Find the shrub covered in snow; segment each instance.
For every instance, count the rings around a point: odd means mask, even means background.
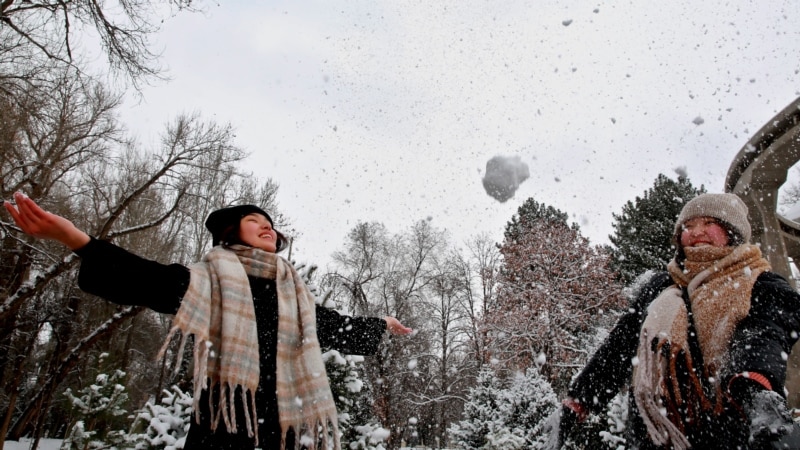
[[[488,442],[487,437],[491,430],[499,427],[500,418],[496,412],[500,394],[503,388],[500,380],[491,369],[485,368],[478,374],[476,386],[470,390],[468,400],[465,404],[463,414],[464,420],[450,425],[449,432],[453,441],[460,447],[469,450],[486,448]]]
[[[542,447],[547,437],[544,427],[548,417],[555,409],[557,402],[556,396],[549,383],[536,368],[529,368],[525,374],[518,374],[504,381],[490,369],[485,369],[479,374],[476,387],[471,390],[463,414],[464,420],[452,425],[449,430],[452,438],[462,449],[538,449]]]
[[[343,355],[333,349],[323,354],[331,388],[337,408],[341,436],[342,447],[353,450],[384,450],[382,443],[390,436],[388,430],[382,428],[372,412],[370,397],[362,380],[359,368],[363,360],[363,356]]]
[[[183,448],[188,431],[193,416],[193,399],[191,394],[185,393],[177,386],[172,386],[170,390],[164,390],[164,396],[158,405],[149,400],[142,409],[138,411],[127,439],[132,448],[139,450],[150,449],[156,449],[175,450]]]
[[[629,398],[627,390],[615,396],[608,405],[608,409],[606,413],[607,429],[600,431],[599,435],[604,443],[609,449],[622,450],[626,448],[625,444],[624,433],[627,427]]]
[[[76,395],[69,388],[63,393],[69,400],[76,419],[60,448],[64,449],[79,448],[107,448],[122,441],[124,433],[116,430],[117,426],[121,426],[121,420],[127,412],[124,407],[128,400],[128,395],[123,384],[126,375],[124,371],[116,370],[110,375],[103,373],[97,375],[94,383],[80,390]]]

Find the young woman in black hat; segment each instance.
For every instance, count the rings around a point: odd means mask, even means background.
[[[3,204],[21,230],[32,236],[61,242],[81,257],[79,283],[80,289],[119,304],[144,306],[159,312],[175,315],[170,336],[164,344],[163,351],[175,333],[182,333],[181,352],[189,334],[194,336],[194,416],[184,449],[294,448],[296,444],[315,448],[318,430],[331,437],[333,448],[339,448],[336,412],[319,347],[333,348],[347,354],[374,355],[385,330],[400,336],[412,332],[393,317],[376,318],[344,316],[316,304],[314,298],[292,265],[276,254],[287,247],[287,239],[274,228],[270,215],[255,205],[241,205],[215,210],[204,223],[212,235],[213,248],[199,262],[188,267],[178,264],[166,265],[139,257],[111,243],[94,239],[64,218],[46,211],[24,195],[17,193],[14,198],[16,206],[8,202]]]

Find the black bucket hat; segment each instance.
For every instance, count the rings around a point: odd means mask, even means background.
[[[250,214],[256,213],[264,216],[274,226],[272,218],[262,209],[254,205],[237,205],[216,210],[210,213],[205,222],[205,227],[212,233],[212,245],[216,246],[220,244],[225,230],[232,226],[238,225],[241,219]],[[278,252],[286,247],[286,239],[281,233],[276,230],[278,237],[276,244]]]

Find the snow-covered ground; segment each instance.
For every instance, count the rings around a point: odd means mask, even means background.
[[[3,450],[29,450],[32,443],[32,440],[24,438],[19,441],[5,441],[3,448]],[[36,450],[57,450],[61,447],[62,440],[58,439],[41,439]]]
[[[29,448],[32,443],[31,439],[24,438],[19,441],[6,441],[3,450],[33,450]],[[35,450],[58,450],[62,442],[60,439],[41,439],[38,448]],[[425,449],[420,447],[405,447],[400,450],[414,450]]]
[[[21,441],[6,441],[3,450],[30,450],[31,440],[24,437]],[[62,442],[60,439],[41,439],[38,448],[35,450],[58,450]],[[410,447],[406,447],[400,450],[418,450],[423,448]]]

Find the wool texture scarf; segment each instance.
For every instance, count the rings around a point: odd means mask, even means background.
[[[632,381],[635,401],[653,443],[679,450],[692,447],[685,435],[684,416],[693,422],[702,414],[718,415],[722,412],[724,393],[720,382],[728,362],[730,341],[737,325],[749,313],[752,288],[759,275],[771,268],[756,245],[745,244],[735,247],[688,247],[684,249],[686,258],[682,265],[674,260],[668,265],[668,270],[675,284],[664,290],[649,306],[640,334],[640,339]],[[687,289],[692,316],[702,361],[693,361],[688,339],[689,315],[682,294],[682,287]],[[679,368],[683,369],[688,380],[685,386],[679,382]]]
[[[194,398],[195,418],[199,421],[198,401],[202,390],[220,386],[219,404],[213,405],[213,396],[209,396],[213,431],[217,427],[221,417],[229,433],[237,433],[234,399],[238,387],[244,409],[248,436],[257,439],[258,422],[254,395],[259,383],[260,365],[255,313],[247,275],[276,280],[278,303],[277,368],[276,378],[278,407],[282,438],[281,449],[285,448],[286,434],[291,427],[295,432],[297,449],[301,444],[311,449],[316,448],[318,434],[322,434],[322,448],[328,448],[328,436],[332,433],[334,449],[340,449],[337,414],[316,334],[316,309],[314,298],[292,264],[275,254],[247,246],[235,245],[230,247],[216,246],[204,256],[200,262],[190,266],[190,284],[173,321],[173,326],[161,352],[165,351],[173,336],[180,330],[182,337],[178,358],[180,360],[188,335],[194,335]]]

